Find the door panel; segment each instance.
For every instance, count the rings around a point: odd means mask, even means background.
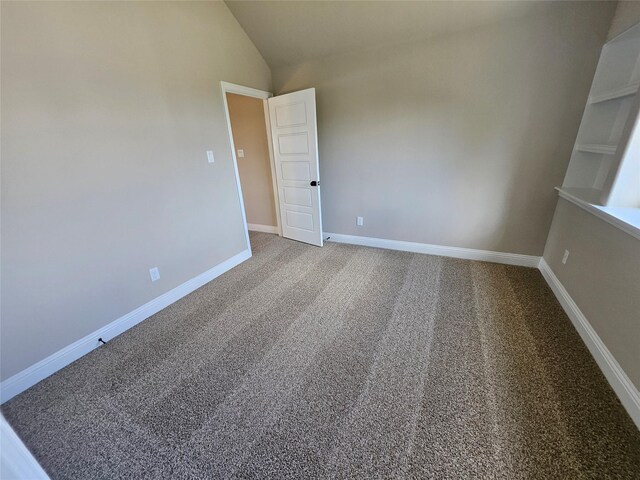
[[[311,177],[310,170],[308,162],[281,162],[282,176],[284,180],[303,181],[310,181]]]
[[[284,199],[286,204],[302,206],[309,207],[313,207],[312,200],[312,196],[311,187],[306,189],[298,188],[284,187]]]
[[[282,155],[309,154],[309,140],[306,131],[302,133],[300,133],[285,135],[279,135],[278,139],[279,153]]]
[[[288,210],[286,214],[287,218],[287,226],[294,229],[303,230],[307,232],[312,232],[314,228],[314,223],[312,214],[303,212],[299,212],[291,210]]]
[[[283,236],[314,245],[323,246],[322,233],[321,212],[315,95],[315,88],[270,98],[268,101],[277,185],[278,189],[280,215],[283,220],[282,225]],[[311,182],[318,182],[312,187]]]
[[[306,111],[305,102],[297,103],[283,105],[276,107],[276,124],[279,128],[300,125],[305,125],[306,121]]]

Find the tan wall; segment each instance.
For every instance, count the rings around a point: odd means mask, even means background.
[[[263,100],[246,96],[227,93],[227,99],[234,140],[235,148],[244,150],[244,158],[237,158],[246,215],[248,223],[269,226],[276,226],[277,222],[269,153],[265,118],[264,113]]]
[[[223,2],[71,2],[1,2],[2,86],[2,252],[2,302],[1,378],[3,380],[245,249],[245,239],[219,81],[223,80],[270,91],[270,70]],[[148,269],[159,266],[162,279],[152,284]],[[214,150],[216,162],[208,165],[205,150]]]
[[[611,25],[607,38],[608,41],[632,26],[640,22],[640,1],[634,0],[632,1],[619,1]]]
[[[272,71],[276,94],[312,87],[317,89],[320,167],[321,171],[324,229],[328,232],[536,255],[542,254],[556,202],[554,187],[562,183],[600,51],[613,14],[615,4],[550,2],[536,9],[537,13],[489,26],[428,41],[327,58]],[[364,216],[364,227],[356,227],[356,216]]]
[[[586,317],[594,329],[637,388],[640,388],[640,241],[590,213],[563,199],[559,199],[544,254],[545,260]],[[564,266],[561,262],[565,249],[570,251],[569,259]]]

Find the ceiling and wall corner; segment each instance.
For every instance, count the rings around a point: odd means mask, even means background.
[[[419,41],[461,32],[529,14],[541,8],[540,2],[530,1],[507,2],[501,1],[459,1],[451,2],[405,1],[380,2],[374,1],[227,1],[227,5],[272,68],[294,65],[332,55]]]
[[[464,30],[410,43],[373,47],[272,69],[275,95],[314,86],[317,91],[320,163],[323,186],[323,218],[326,231],[350,235],[541,256],[557,199],[554,189],[562,181],[601,48],[605,40],[616,4],[604,2],[579,3],[539,2],[534,5],[524,4],[522,13]],[[285,27],[292,43],[306,42]],[[358,226],[355,218],[364,217],[364,226]],[[266,48],[253,38],[263,54]],[[331,29],[331,37],[340,35]]]

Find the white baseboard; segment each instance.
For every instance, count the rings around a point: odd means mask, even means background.
[[[103,327],[31,366],[7,379],[0,384],[0,403],[3,403],[83,356],[99,346],[98,337],[108,341],[197,289],[251,257],[249,249],[239,253],[207,271],[193,278],[121,317]]]
[[[625,373],[543,258],[532,256],[461,248],[338,234],[326,233],[332,241],[367,246],[435,255],[532,267],[538,266],[541,272],[602,371],[636,425],[640,428],[640,393]],[[97,339],[102,338],[108,341],[185,296],[251,257],[250,250],[245,250],[207,271],[154,299],[138,308],[9,378],[0,384],[0,403],[3,403],[88,353],[99,346]]]
[[[46,473],[2,415],[0,415],[0,474],[1,478],[14,479],[47,480],[50,478]]]
[[[600,338],[587,319],[543,258],[541,258],[539,268],[542,274],[576,329],[621,402],[638,428],[640,429],[640,393],[631,381]]]
[[[251,231],[261,232],[265,233],[269,233],[278,234],[278,230],[277,226],[264,225],[258,224],[253,224],[249,223],[248,226],[248,230]]]
[[[537,268],[540,260],[539,256],[497,252],[456,247],[443,246],[437,245],[360,236],[329,233],[324,232],[324,237],[330,237],[329,241],[395,250],[449,257],[498,263]]]

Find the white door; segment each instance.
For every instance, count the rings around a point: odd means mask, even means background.
[[[321,217],[320,186],[317,139],[315,88],[304,90],[270,98],[268,102],[275,163],[282,231],[284,237],[319,246],[323,246]]]

